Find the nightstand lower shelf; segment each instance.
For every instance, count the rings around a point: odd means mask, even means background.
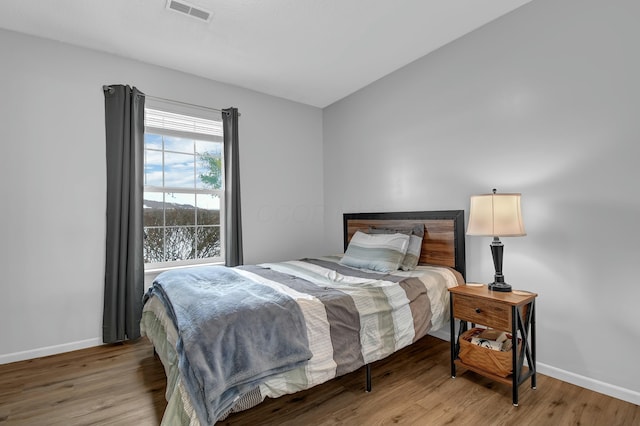
[[[487,371],[477,367],[465,363],[459,359],[455,359],[454,362],[456,366],[465,368],[486,377],[490,379],[504,384],[509,386],[513,386],[513,379],[512,375],[505,377],[499,376]],[[532,373],[530,371],[526,366],[523,366],[521,373],[521,382],[525,380],[530,377]]]

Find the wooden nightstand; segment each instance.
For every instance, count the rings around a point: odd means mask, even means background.
[[[486,285],[478,286],[465,285],[450,288],[451,360],[451,375],[454,379],[456,375],[456,366],[461,366],[498,382],[512,386],[513,405],[518,406],[518,386],[531,377],[531,388],[536,389],[535,310],[535,300],[538,294],[532,293],[517,294],[513,292],[498,292],[490,291]],[[460,347],[459,340],[461,334],[467,331],[469,322],[473,328],[476,324],[508,332],[512,335],[512,354],[511,365],[513,369],[512,374],[507,377],[502,377],[473,365],[467,364],[458,358]],[[455,336],[455,319],[460,319],[458,337]],[[518,352],[518,337],[521,341]],[[527,366],[523,365],[526,357]]]

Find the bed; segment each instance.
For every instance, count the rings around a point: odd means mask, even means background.
[[[264,400],[300,391],[362,368],[365,372],[364,388],[371,390],[371,364],[418,340],[429,332],[443,327],[449,319],[448,288],[464,283],[465,271],[463,210],[444,211],[343,214],[344,254],[236,267],[204,266],[168,271],[159,275],[145,296],[141,325],[142,333],[148,337],[164,367],[167,378],[166,396],[167,404],[161,423],[168,425],[209,425],[226,418],[229,414],[251,408]]]

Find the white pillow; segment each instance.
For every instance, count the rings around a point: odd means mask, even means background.
[[[393,234],[368,234],[358,231],[355,232],[340,263],[347,266],[364,269],[368,269],[381,272],[389,272],[397,270],[403,259],[407,251],[410,239],[409,235],[397,233]]]

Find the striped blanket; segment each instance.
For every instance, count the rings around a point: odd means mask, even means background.
[[[434,267],[421,267],[413,271],[399,271],[389,274],[354,269],[340,265],[338,256],[237,267],[235,271],[254,282],[291,297],[299,306],[303,316],[312,357],[305,365],[268,377],[244,397],[239,399],[233,411],[247,409],[268,397],[273,398],[306,389],[357,369],[366,364],[382,359],[422,337],[431,329],[440,328],[448,318],[448,288],[457,285],[457,278],[448,268]],[[175,364],[174,341],[180,331],[172,329],[171,321],[167,321],[161,305],[150,300],[145,305],[141,330],[149,336],[165,365],[168,380],[167,397],[169,403],[163,422],[170,423],[197,424],[191,403],[185,395],[183,382],[171,366]]]

